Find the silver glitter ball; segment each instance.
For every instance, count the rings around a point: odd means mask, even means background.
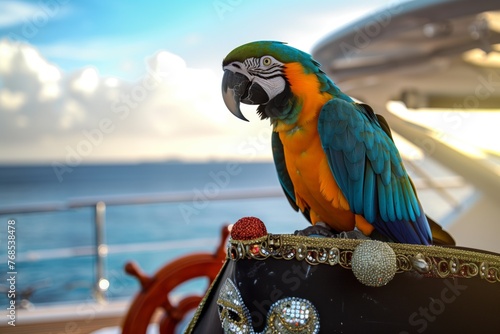
[[[387,244],[383,242],[374,240],[366,240],[359,244],[354,251],[351,260],[351,264],[352,270],[355,276],[362,284],[374,287],[378,287],[386,285],[394,276],[397,270],[396,255],[392,248]]]

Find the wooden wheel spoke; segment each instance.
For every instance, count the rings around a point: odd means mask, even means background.
[[[177,303],[172,303],[170,296],[171,291],[181,284],[194,278],[207,277],[210,283],[214,280],[225,259],[226,241],[229,233],[226,226],[222,226],[220,243],[214,253],[196,253],[183,256],[165,265],[151,277],[145,274],[136,263],[130,262],[125,265],[125,272],[137,278],[142,288],[135,297],[124,320],[122,334],[144,334],[153,316],[160,307],[164,313],[160,321],[160,333],[174,333],[175,328],[191,310],[197,307],[202,299],[202,296],[192,295],[183,298]]]

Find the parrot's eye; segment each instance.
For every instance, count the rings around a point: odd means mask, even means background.
[[[262,63],[264,66],[268,66],[271,65],[272,61],[273,60],[269,57],[265,57],[262,59]]]

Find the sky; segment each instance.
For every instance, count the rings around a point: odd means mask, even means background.
[[[30,163],[75,166],[83,163],[160,161],[173,159],[187,161],[230,160],[254,161],[271,160],[270,136],[271,130],[268,121],[259,121],[251,105],[242,108],[250,123],[242,122],[229,113],[222,100],[220,89],[222,75],[221,62],[225,55],[238,45],[257,40],[279,40],[310,53],[319,41],[352,21],[400,2],[381,0],[321,1],[207,0],[186,1],[62,0],[1,0],[0,5],[0,163]]]

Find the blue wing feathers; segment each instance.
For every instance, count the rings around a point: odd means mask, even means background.
[[[296,210],[298,210],[298,206],[294,203],[296,203],[294,187],[286,168],[283,147],[279,135],[275,132],[273,132],[272,137],[272,143],[273,157],[279,181],[290,203],[294,208]]]
[[[370,107],[335,98],[326,103],[320,114],[318,125],[318,129],[322,145],[327,155],[331,171],[336,181],[347,200],[353,212],[361,214],[380,231],[396,241],[410,243],[429,244],[431,239],[431,233],[423,211],[406,173],[400,156],[392,140],[381,127],[376,116]]]
[[[385,197],[386,202],[386,206],[388,218],[389,221],[395,221],[396,219],[395,206],[394,198],[391,185],[390,184],[386,186],[387,191],[386,192],[386,199]],[[393,182],[395,183],[394,177],[392,175],[391,177],[391,183]]]
[[[421,213],[417,218],[416,225],[420,235],[427,240],[430,245],[432,242],[432,234],[429,223],[428,223],[426,215],[423,212],[423,210],[419,202],[419,210]]]
[[[387,188],[382,184],[382,182],[378,176],[377,178],[378,182],[377,182],[379,206],[379,213],[383,221],[388,221],[387,210],[386,211],[387,205],[387,200],[386,202],[387,197],[386,192]]]
[[[372,149],[374,146],[374,136],[373,132],[369,131],[365,131],[362,134],[363,139],[364,137],[364,144],[367,150],[372,150]]]
[[[354,208],[352,209],[356,212],[363,212],[364,210],[363,195],[364,190],[363,188],[364,182],[363,178],[359,178],[361,179],[351,182],[352,186],[353,195],[353,199],[352,203],[354,203]]]
[[[341,189],[346,189],[348,186],[347,181],[349,178],[347,169],[345,165],[346,164],[340,164],[340,163],[333,166],[329,165],[334,175],[339,175],[337,183]],[[328,149],[325,153],[327,154],[328,160],[328,161],[333,160],[339,161],[344,158],[343,157],[342,152]]]
[[[402,188],[405,199],[405,207],[407,208],[407,212],[408,216],[404,218],[406,219],[404,220],[408,220],[415,221],[416,219],[415,214],[412,205],[411,196],[408,191],[408,189],[407,187],[403,185]]]
[[[356,144],[352,150],[348,151],[347,151],[345,155],[347,160],[351,163],[359,163],[363,161],[364,161],[366,154],[366,150],[364,146],[361,142],[357,141]]]
[[[383,170],[384,166],[384,162],[382,158],[381,157],[381,146],[379,142],[375,142],[377,143],[374,145],[372,150],[367,150],[367,155],[372,164],[374,172],[377,174],[381,174]]]
[[[399,190],[398,186],[397,185],[397,181],[394,181],[391,186],[392,186],[393,197],[394,201],[394,207],[396,215],[396,220],[398,220],[402,219],[402,215],[403,215],[401,208],[401,195],[398,190]]]
[[[365,219],[369,221],[374,221],[376,217],[376,210],[375,203],[377,202],[372,199],[377,198],[376,191],[375,180],[375,175],[372,168],[370,163],[366,163],[366,166],[364,182],[363,198]]]
[[[344,139],[343,137],[344,141],[342,148],[344,151],[345,152],[349,152],[353,150],[357,142],[358,142],[355,135],[351,132],[353,131],[349,129],[349,130],[345,132]]]
[[[406,187],[408,188],[408,192],[410,196],[413,209],[416,215],[419,216],[421,215],[421,206],[418,200],[414,190],[408,177],[406,177]]]
[[[381,174],[383,184],[386,185],[390,183],[391,177],[391,172],[392,172],[391,168],[391,164],[389,160],[389,153],[386,153],[388,152],[384,150],[383,153],[383,161],[384,165],[383,170]]]
[[[396,152],[391,152],[391,157],[390,157],[392,165],[393,173],[398,176],[405,176],[406,174],[406,172],[400,158],[399,154]],[[395,163],[398,162],[400,163]]]
[[[346,131],[347,127],[347,122],[343,121],[338,121],[340,122],[330,122],[329,125],[330,126],[332,127],[334,132],[338,135],[340,135],[344,133]]]
[[[406,221],[410,220],[410,215],[409,210],[411,209],[411,205],[409,201],[408,202],[408,197],[405,189],[401,184],[401,180],[399,180],[396,184],[396,186],[400,195],[401,199],[400,204],[402,213],[402,217],[401,219]]]

